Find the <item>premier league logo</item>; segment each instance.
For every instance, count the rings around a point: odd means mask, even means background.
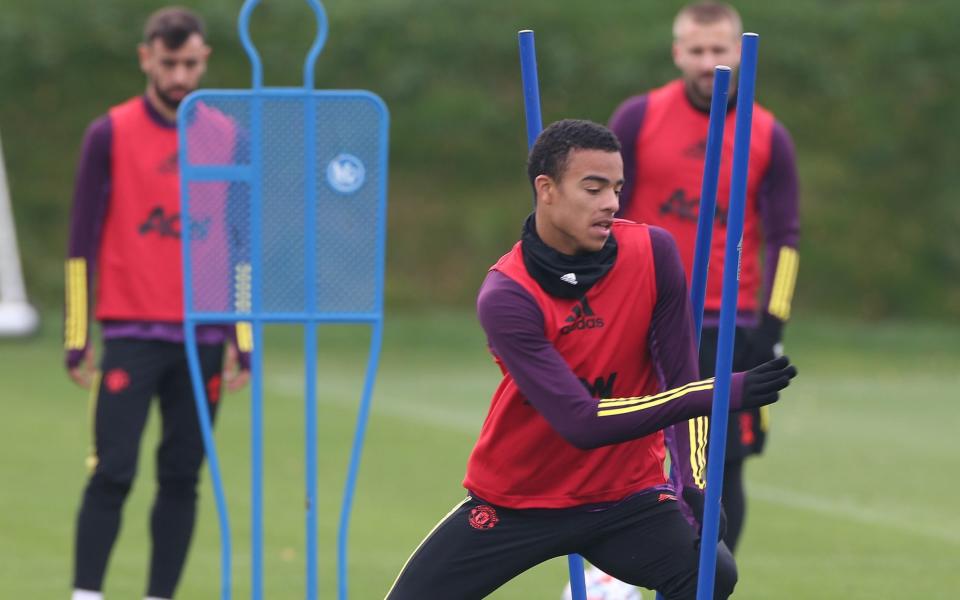
[[[360,159],[351,154],[342,153],[338,155],[329,162],[326,172],[327,180],[331,188],[340,193],[349,194],[356,192],[363,184],[365,180],[365,168]]]

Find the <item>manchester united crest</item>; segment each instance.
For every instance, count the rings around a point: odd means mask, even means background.
[[[494,508],[488,505],[482,505],[474,508],[470,511],[469,519],[469,523],[473,528],[483,530],[492,528],[500,521]]]

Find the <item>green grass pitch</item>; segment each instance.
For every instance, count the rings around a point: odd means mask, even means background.
[[[960,413],[960,329],[957,325],[820,321],[799,316],[788,332],[787,347],[801,374],[772,412],[772,433],[765,458],[748,463],[749,518],[738,558],[741,576],[736,599],[805,599],[954,598],[960,586],[960,514],[957,510]],[[464,465],[499,377],[475,320],[467,313],[415,316],[388,316],[385,346],[359,479],[350,540],[350,584],[353,598],[382,598],[404,561],[426,532],[461,498]],[[55,316],[42,337],[0,342],[0,437],[2,441],[0,506],[0,598],[62,599],[68,596],[74,517],[84,478],[84,458],[89,441],[86,394],[69,383],[63,371]],[[266,596],[272,599],[303,598],[303,543],[302,372],[297,331],[271,329],[266,346],[265,417],[265,562]],[[334,598],[333,561],[342,482],[363,375],[367,328],[339,326],[320,328],[321,597]],[[234,541],[235,598],[249,597],[248,401],[245,393],[225,397],[216,433],[230,499]],[[145,582],[148,509],[153,489],[153,450],[158,430],[154,412],[142,448],[139,476],[125,510],[123,528],[111,562],[106,588],[108,598],[142,598]],[[219,546],[215,510],[205,471],[199,523],[179,597],[187,600],[218,598]],[[553,560],[510,583],[492,596],[499,599],[558,598],[566,577],[564,560]]]

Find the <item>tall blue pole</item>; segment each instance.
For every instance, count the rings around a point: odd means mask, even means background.
[[[534,34],[533,30],[523,30],[518,33],[522,85],[526,123],[528,149],[532,147],[542,129],[542,120]],[[568,558],[572,600],[586,600],[586,592],[584,574],[584,565],[582,557],[577,554],[570,554]]]
[[[691,303],[693,311],[698,347],[700,343],[707,278],[712,241],[713,226],[716,209],[716,200],[725,126],[731,70],[728,66],[715,66],[715,72],[700,200],[699,216],[691,283]]]
[[[542,120],[534,32],[530,30],[523,30],[518,33],[522,86],[524,102],[528,148],[532,147],[542,128]]]
[[[691,282],[691,304],[694,318],[697,343],[698,349],[700,344],[707,277],[712,244],[712,238],[719,174],[722,152],[731,69],[726,66],[720,65],[715,67],[713,88],[699,209],[699,215]],[[665,600],[659,591],[656,595],[657,600]]]
[[[709,600],[713,598],[720,510],[720,501],[725,453],[736,312],[739,282],[740,255],[744,218],[758,44],[759,36],[754,33],[744,33],[742,40],[742,51],[738,90],[731,186],[728,212],[720,320],[715,377],[715,385],[710,427],[705,507],[702,528],[697,600]]]

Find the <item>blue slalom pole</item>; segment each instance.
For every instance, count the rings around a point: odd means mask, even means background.
[[[728,66],[716,66],[708,129],[708,133],[701,191],[698,224],[691,284],[691,303],[693,311],[698,347],[700,342],[706,289],[718,184],[726,116],[731,70]]]
[[[534,34],[533,30],[523,30],[518,33],[521,73],[528,145],[531,148],[542,129],[542,120]]]
[[[534,34],[533,30],[521,30],[518,35],[522,85],[526,123],[528,149],[532,147],[542,129],[542,119]],[[586,590],[584,574],[584,565],[582,557],[577,554],[569,554],[568,561],[572,600],[586,600]]]
[[[715,75],[710,112],[706,150],[700,200],[699,215],[691,282],[691,300],[698,349],[700,344],[703,316],[703,311],[711,246],[719,174],[722,151],[731,68],[719,64],[714,71]],[[657,600],[664,600],[663,594],[657,592],[656,596]]]
[[[730,197],[728,213],[720,320],[715,377],[715,385],[710,428],[705,507],[702,528],[697,600],[713,599],[720,510],[720,501],[725,453],[735,325],[739,280],[740,250],[743,230],[753,106],[759,35],[745,32],[742,39],[742,54],[738,88],[736,123]]]

